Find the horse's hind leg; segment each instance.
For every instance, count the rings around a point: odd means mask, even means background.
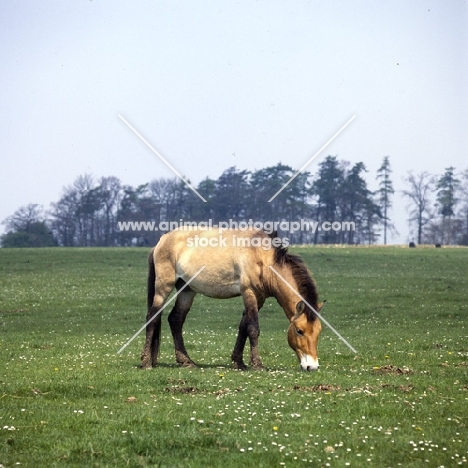
[[[186,350],[183,338],[182,329],[187,315],[193,302],[196,293],[186,287],[178,296],[174,307],[169,315],[168,319],[173,337],[175,350],[176,361],[185,367],[196,367],[195,363],[190,358]],[[179,282],[176,286],[176,287],[181,286]]]
[[[151,307],[148,311],[146,318],[147,325],[146,326],[146,335],[145,344],[141,354],[141,368],[145,369],[149,369],[157,365],[157,363],[160,345],[161,321],[161,313],[156,318],[152,318],[159,312],[159,308],[155,307]]]
[[[153,317],[160,311],[174,286],[174,283],[163,283],[156,281],[155,293],[152,305],[149,307],[146,319],[147,324],[146,329],[146,338],[144,347],[141,354],[141,368],[148,369],[157,365],[160,344],[161,328],[161,313],[154,320]]]

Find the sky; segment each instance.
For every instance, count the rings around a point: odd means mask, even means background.
[[[281,162],[299,170],[353,115],[357,117],[306,169],[313,173],[328,154],[353,163],[362,161],[368,170],[366,176],[370,189],[377,189],[376,173],[385,155],[390,157],[395,194],[391,216],[400,234],[389,241],[402,244],[413,238],[408,231],[406,204],[401,194],[408,171],[441,174],[451,165],[459,171],[468,169],[468,6],[465,0],[326,1],[252,1],[155,1],[85,0],[70,2],[21,0],[2,3],[0,21],[0,222],[28,203],[38,203],[47,209],[79,175],[116,176],[125,184],[136,186],[161,177],[174,177],[173,173],[128,127],[119,116],[127,120],[178,171],[196,185],[206,177],[218,178],[226,168],[257,170]]]

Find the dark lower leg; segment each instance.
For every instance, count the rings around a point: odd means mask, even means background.
[[[249,324],[247,329],[250,343],[250,363],[253,369],[263,369],[264,367],[258,352],[258,338],[260,334],[259,323],[258,325],[258,319]]]
[[[161,317],[160,315],[147,324],[146,331],[146,338],[144,347],[141,354],[141,368],[150,368],[157,365],[160,342]],[[157,309],[151,308],[147,315],[147,322],[157,313]]]
[[[243,360],[243,353],[245,345],[247,338],[247,332],[246,315],[245,310],[239,326],[238,334],[233,352],[231,358],[233,362],[234,368],[240,370],[245,370],[247,367]]]
[[[258,351],[258,338],[260,334],[258,311],[263,305],[263,298],[257,298],[255,294],[252,290],[247,290],[243,293],[243,297],[245,309],[245,315],[243,319],[245,330],[245,334],[249,337],[250,345],[250,364],[255,369],[261,369],[263,366]]]
[[[191,360],[185,347],[182,331],[183,321],[175,321],[171,320],[170,325],[175,347],[175,355],[177,363],[181,364],[187,367],[196,367],[195,363]]]
[[[186,367],[196,367],[195,363],[191,360],[185,347],[182,330],[185,320],[195,296],[195,293],[188,291],[179,294],[175,305],[168,318],[174,342],[176,362]]]

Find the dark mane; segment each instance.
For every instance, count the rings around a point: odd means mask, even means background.
[[[309,271],[303,261],[299,256],[289,253],[287,248],[283,247],[277,247],[275,251],[274,261],[275,265],[282,266],[286,265],[290,267],[292,275],[296,283],[300,295],[316,310],[318,309],[318,292],[314,281]],[[317,318],[315,313],[308,307],[306,307],[306,314],[309,322]]]

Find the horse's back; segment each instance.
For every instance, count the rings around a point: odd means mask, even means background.
[[[242,294],[243,290],[253,284],[258,283],[264,275],[265,269],[272,261],[272,254],[271,249],[260,247],[262,239],[269,237],[264,233],[257,231],[219,230],[215,228],[208,230],[180,229],[169,232],[161,238],[154,251],[154,256],[157,276],[165,275],[172,280],[182,279],[187,282],[202,269],[191,284],[193,290],[212,297],[232,297]]]

